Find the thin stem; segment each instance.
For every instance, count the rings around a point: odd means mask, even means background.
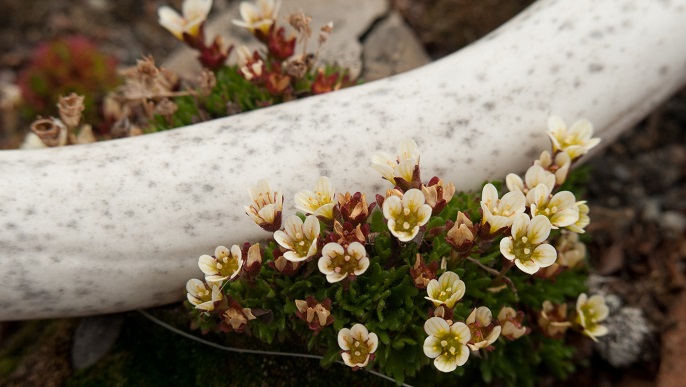
[[[469,261],[475,264],[482,269],[491,274],[496,276],[493,281],[494,282],[501,280],[507,284],[510,288],[514,294],[517,299],[518,297],[518,292],[512,281],[507,277],[505,275],[509,269],[513,266],[511,262],[507,263],[500,272],[494,269],[484,265],[476,259],[469,257],[464,257]]]

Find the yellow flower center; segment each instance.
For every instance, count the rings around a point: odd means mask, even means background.
[[[360,341],[356,339],[353,339],[353,344],[351,345],[351,349],[349,353],[351,357],[351,362],[354,364],[360,364],[364,363],[369,355],[370,351],[370,347],[364,342]]]
[[[331,265],[336,273],[346,273],[350,275],[354,274],[354,271],[359,268],[359,262],[362,257],[355,257],[348,254],[335,255],[336,256],[331,258]]]

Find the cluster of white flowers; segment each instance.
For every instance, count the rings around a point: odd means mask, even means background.
[[[553,115],[548,122],[548,133],[553,145],[554,159],[549,152],[544,152],[525,173],[524,179],[515,174],[509,174],[506,179],[506,186],[510,191],[499,200],[494,186],[487,184],[482,191],[483,224],[488,223],[493,234],[503,228],[510,227],[510,235],[501,241],[500,250],[504,257],[513,262],[521,270],[529,274],[533,274],[554,264],[558,256],[556,249],[546,242],[551,230],[561,228],[578,233],[583,233],[590,220],[588,216],[588,207],[584,201],[577,201],[573,193],[566,191],[552,192],[564,182],[572,162],[598,144],[600,139],[591,137],[594,130],[588,121],[578,121],[568,131],[562,119]],[[528,209],[530,216],[524,213]]]

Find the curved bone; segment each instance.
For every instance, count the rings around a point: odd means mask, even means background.
[[[419,143],[425,175],[435,174],[455,183],[459,189],[474,189],[485,179],[501,178],[509,171],[522,171],[548,142],[543,132],[548,114],[556,113],[570,121],[583,117],[593,121],[605,143],[636,122],[686,81],[686,1],[563,0],[541,1],[486,38],[449,57],[404,75],[329,94],[159,134],[87,145],[35,151],[7,151],[0,153],[0,284],[0,320],[81,315],[112,312],[163,304],[181,299],[186,279],[200,276],[196,258],[222,244],[228,245],[267,236],[244,215],[243,207],[249,200],[245,187],[265,177],[287,197],[285,215],[292,213],[292,194],[303,188],[311,189],[318,175],[329,175],[338,190],[349,189],[372,193],[389,186],[370,168],[370,158],[376,150],[393,151],[402,137],[413,137]]]

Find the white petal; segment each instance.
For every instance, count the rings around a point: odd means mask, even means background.
[[[205,289],[205,285],[204,284],[201,280],[197,279],[192,279],[188,280],[186,285],[186,289],[188,293],[194,296],[196,296],[200,290],[204,290]]]
[[[519,269],[528,274],[534,274],[539,270],[539,266],[532,260],[521,261],[520,259],[515,259],[515,264]]]
[[[367,341],[367,343],[369,346],[369,353],[373,353],[377,350],[378,346],[378,336],[374,333],[369,333]]]
[[[449,328],[452,334],[457,336],[457,338],[460,343],[465,344],[471,339],[471,334],[469,329],[466,324],[460,322],[456,322]]]
[[[385,199],[383,205],[383,214],[386,219],[391,219],[396,217],[403,209],[402,200],[396,196],[392,196]]]
[[[487,326],[491,324],[492,317],[492,313],[489,308],[482,306],[476,309],[475,308],[476,313],[476,317],[481,324],[483,326]]]
[[[346,328],[342,328],[338,333],[338,339],[337,337],[338,343],[340,348],[344,350],[350,350],[350,346],[349,345],[352,341],[352,334],[350,329]]]
[[[460,350],[460,352],[456,360],[457,366],[461,366],[465,364],[469,357],[470,352],[469,351],[467,346],[463,345]]]
[[[303,227],[302,226],[303,234],[308,238],[306,239],[312,240],[319,236],[320,232],[320,225],[319,221],[316,216],[308,216],[305,221]]]
[[[332,274],[334,271],[332,267],[331,266],[331,260],[328,256],[324,255],[318,260],[318,267],[321,273],[327,275]]]
[[[497,190],[493,184],[488,183],[483,187],[481,201],[489,207],[489,211],[494,206],[498,199],[498,194]]]
[[[356,275],[360,275],[364,273],[368,268],[370,264],[370,262],[369,258],[365,257],[359,261],[358,266],[354,271],[355,276]]]
[[[550,219],[551,223],[557,227],[566,227],[575,224],[579,219],[579,212],[577,208],[570,208],[560,211],[556,212]]]
[[[292,238],[285,232],[279,230],[275,232],[273,236],[275,241],[281,246],[289,250],[293,250],[294,246],[294,242]]]
[[[454,371],[457,367],[457,358],[452,356],[446,355],[440,355],[434,360],[434,364],[437,369],[442,372],[450,372]]]
[[[511,235],[516,240],[522,239],[521,238],[526,235],[527,228],[530,222],[529,216],[525,213],[521,213],[514,216],[514,219],[512,224]]]
[[[522,191],[524,188],[524,183],[520,176],[517,175],[513,173],[511,173],[506,176],[506,185],[509,191]]]
[[[185,0],[182,6],[182,10],[183,14],[186,19],[191,20],[198,18],[205,19],[209,13],[212,6],[212,0]]]
[[[323,247],[322,252],[323,257],[326,257],[333,258],[340,255],[343,255],[345,252],[344,248],[339,244],[335,242],[331,242],[329,243],[328,243]]]
[[[334,272],[331,273],[326,275],[327,282],[332,283],[340,282],[341,280],[345,279],[348,275],[348,273],[343,274]]]
[[[545,241],[548,237],[550,233],[551,228],[551,224],[549,219],[542,215],[537,215],[528,223],[527,231],[528,243],[535,245],[539,244]]]
[[[352,338],[353,337],[360,341],[366,341],[369,333],[367,328],[363,324],[359,324],[359,323],[354,325],[351,329]]]
[[[286,220],[284,226],[284,230],[292,240],[296,240],[296,235],[303,232],[303,221],[296,215],[290,215]]]
[[[424,325],[424,329],[427,334],[432,336],[441,337],[446,334],[450,331],[450,327],[447,322],[443,319],[438,317],[431,317],[426,321]]]
[[[557,253],[554,247],[548,244],[542,244],[535,248],[531,258],[536,263],[538,267],[547,267],[551,265],[556,261],[557,257]]]
[[[215,265],[215,261],[211,256],[207,255],[202,255],[199,259],[198,265],[201,270],[204,274],[209,275],[215,274],[218,273],[218,272]]]
[[[423,346],[423,350],[425,355],[430,358],[436,358],[442,353],[442,349],[440,343],[441,339],[440,339],[433,335],[429,335],[425,340]]]
[[[507,259],[511,261],[515,259],[516,257],[513,252],[514,247],[512,238],[508,237],[506,237],[501,240],[500,245],[500,251],[503,256]]]
[[[425,204],[425,199],[424,195],[421,190],[415,189],[410,189],[403,194],[402,202],[403,208],[409,208],[413,212],[417,211],[421,206]]]
[[[417,211],[417,219],[418,223],[417,224],[418,226],[422,226],[426,224],[430,219],[432,211],[432,208],[427,204],[423,204]]]
[[[332,184],[329,178],[325,176],[320,176],[316,182],[315,187],[315,191],[321,194],[323,197],[330,198],[334,195],[334,189]]]
[[[460,281],[459,276],[455,273],[451,271],[446,271],[440,276],[438,280],[440,287],[441,290],[451,287],[451,288],[458,284],[456,283]]]

